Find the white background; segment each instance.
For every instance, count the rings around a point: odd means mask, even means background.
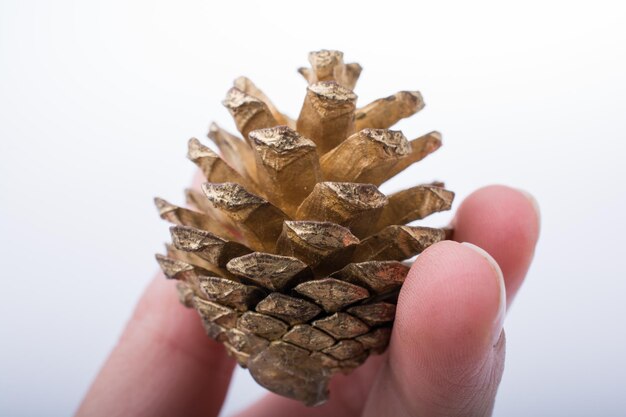
[[[189,136],[204,137],[210,120],[234,127],[220,102],[235,76],[248,75],[291,115],[298,114],[305,87],[295,68],[305,65],[308,51],[323,48],[343,49],[347,60],[360,62],[365,69],[356,90],[362,104],[402,89],[420,89],[428,105],[418,116],[399,125],[409,138],[436,129],[444,134],[444,148],[385,187],[386,191],[439,178],[458,194],[457,204],[475,188],[491,183],[505,183],[533,192],[542,207],[542,234],[534,265],[506,323],[508,344],[507,365],[497,401],[495,416],[616,416],[626,414],[625,365],[626,276],[624,265],[626,150],[626,13],[622,2],[532,1],[486,3],[481,1],[412,3],[319,1],[302,3],[179,1],[0,1],[0,416],[59,416],[71,414],[117,338],[140,293],[157,268],[152,256],[168,238],[167,224],[159,220],[151,201],[155,194],[182,204],[182,190],[192,177],[193,167],[184,157]],[[263,392],[240,370],[226,404],[227,414],[257,398]],[[431,220],[443,225],[451,216],[443,213]]]

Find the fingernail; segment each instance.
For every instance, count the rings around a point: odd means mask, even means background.
[[[541,227],[541,213],[540,208],[538,202],[534,196],[528,192],[522,189],[517,188],[517,190],[524,195],[531,204],[533,207],[537,217],[537,223],[539,227],[540,230]]]
[[[494,320],[492,335],[492,346],[497,343],[502,331],[504,319],[506,311],[506,289],[503,274],[498,264],[492,256],[482,248],[468,242],[464,242],[460,244],[473,250],[486,259],[493,269],[497,278],[497,284],[499,287],[499,304],[498,311]]]

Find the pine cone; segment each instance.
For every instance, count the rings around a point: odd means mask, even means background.
[[[223,103],[232,115],[244,141],[213,124],[208,135],[219,150],[220,156],[196,139],[189,140],[188,157],[201,169],[206,179],[201,191],[186,190],[187,202],[193,209],[177,207],[161,199],[155,199],[161,217],[175,224],[171,229],[173,244],[167,246],[167,256],[156,255],[165,276],[177,280],[181,302],[197,310],[209,336],[221,342],[242,367],[247,367],[256,381],[273,392],[316,406],[327,399],[329,378],[336,372],[346,373],[363,363],[370,354],[382,352],[388,344],[398,293],[409,267],[400,261],[413,257],[430,245],[446,238],[447,230],[405,225],[433,213],[450,209],[454,194],[444,189],[441,183],[417,186],[386,196],[376,187],[440,147],[440,134],[435,131],[410,141],[399,131],[388,130],[390,126],[424,108],[420,92],[403,91],[357,109],[353,90],[362,68],[357,64],[344,64],[342,52],[321,50],[308,55],[312,67],[298,70],[309,83],[297,122],[281,113],[247,77],[237,78]]]

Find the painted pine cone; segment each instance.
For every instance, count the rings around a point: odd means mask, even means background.
[[[454,195],[439,183],[417,186],[386,196],[377,187],[441,146],[441,135],[434,131],[409,142],[401,132],[387,129],[424,108],[420,92],[403,91],[357,109],[353,89],[361,71],[359,64],[344,64],[342,52],[322,50],[308,55],[312,67],[299,69],[309,84],[299,117],[295,121],[280,112],[256,86],[244,76],[237,79],[223,103],[232,115],[243,140],[212,124],[208,135],[220,155],[195,139],[189,140],[188,157],[199,167],[206,179],[201,191],[186,190],[187,202],[192,209],[175,206],[161,199],[155,199],[161,217],[175,224],[171,229],[172,239],[165,256],[156,257],[167,278],[176,279],[181,302],[197,310],[209,336],[221,342],[242,367],[247,367],[258,383],[274,392],[314,406],[327,400],[329,379],[335,372],[349,372],[364,362],[370,354],[383,352],[389,341],[398,293],[409,267],[401,261],[413,257],[432,244],[446,238],[447,230],[406,225],[429,214],[450,209]]]

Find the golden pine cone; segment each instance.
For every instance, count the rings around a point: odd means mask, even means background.
[[[220,156],[194,138],[189,141],[188,156],[199,167],[207,180],[200,191],[186,190],[187,203],[195,209],[179,208],[159,198],[155,200],[161,217],[175,224],[171,229],[173,244],[167,246],[167,255],[156,257],[167,278],[177,279],[181,302],[197,310],[209,336],[221,342],[242,367],[247,367],[256,381],[273,392],[313,405],[323,403],[328,397],[328,381],[335,372],[349,372],[364,362],[371,353],[381,353],[388,345],[398,293],[409,267],[400,261],[413,257],[430,245],[446,238],[446,230],[405,225],[433,213],[450,209],[454,194],[438,183],[414,187],[386,196],[376,187],[440,147],[440,134],[434,131],[409,142],[401,132],[387,129],[398,121],[419,111],[424,105],[420,92],[403,91],[357,109],[353,90],[362,68],[357,64],[344,64],[342,52],[321,50],[308,55],[312,67],[298,70],[309,83],[300,114],[296,122],[280,112],[248,78],[238,77],[223,103],[232,115],[244,141],[212,123],[208,136],[217,146]]]

